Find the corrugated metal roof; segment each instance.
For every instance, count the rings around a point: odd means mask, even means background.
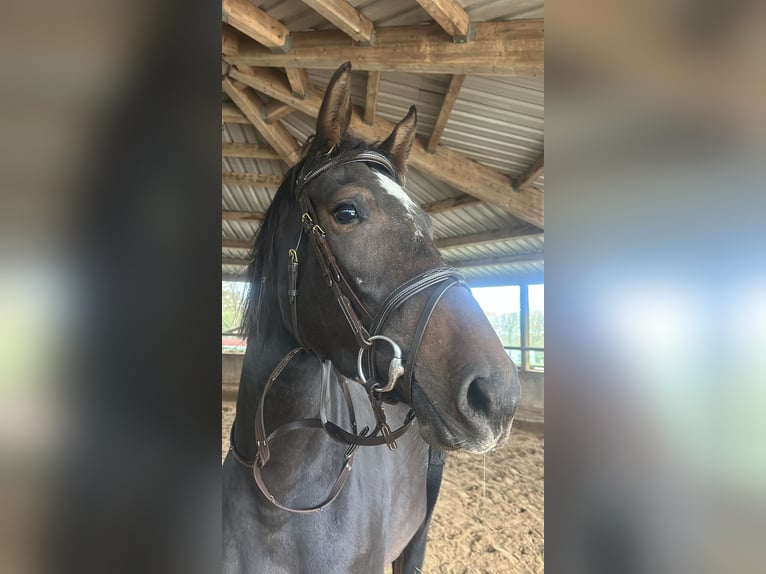
[[[429,14],[414,0],[349,0],[350,4],[357,8],[363,15],[380,27],[427,24],[433,21]],[[458,0],[473,21],[494,21],[516,19],[542,18],[544,13],[542,0]],[[291,30],[296,31],[333,29],[334,26],[314,11],[310,9],[300,0],[254,0],[253,3],[287,26]]]
[[[515,179],[526,172],[544,151],[544,80],[469,75],[465,79],[442,136],[441,144]],[[450,75],[383,72],[381,76],[377,115],[394,123],[400,121],[414,103],[418,110],[418,133],[425,141],[429,138],[451,79]],[[528,230],[528,226],[507,212],[485,202],[431,214],[434,237],[440,239],[500,230]],[[431,17],[413,0],[350,0],[352,4],[379,27],[433,23]],[[525,236],[486,243],[453,247],[442,250],[448,262],[543,252],[543,238]],[[518,0],[458,0],[475,22],[544,17],[543,2]],[[254,0],[254,4],[295,31],[334,29],[333,25],[299,0]],[[543,261],[524,261],[465,268],[464,272],[471,282],[524,281],[525,277],[542,278]],[[276,191],[263,187],[224,185],[222,189],[222,209],[227,210],[265,212]],[[420,205],[463,196],[462,192],[411,167],[408,175],[407,192]],[[284,174],[285,164],[278,160],[227,157],[222,159],[222,171],[271,175]],[[315,119],[295,111],[282,119],[282,123],[299,144],[315,131]],[[251,125],[227,124],[222,127],[222,141],[228,143],[266,143]],[[256,221],[223,220],[222,235],[226,239],[248,240],[259,227]],[[367,73],[356,71],[352,73],[352,102],[363,109],[366,95]],[[318,88],[325,89],[333,71],[309,69],[309,81]],[[246,258],[246,250],[224,248],[223,257]],[[223,265],[223,273],[229,275],[243,272],[243,267]],[[535,187],[544,191],[544,174],[533,183]]]

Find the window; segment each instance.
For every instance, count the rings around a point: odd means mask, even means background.
[[[535,284],[471,289],[474,295],[498,334],[511,359],[523,370],[544,370],[544,284]]]
[[[247,291],[247,284],[244,282],[238,282],[222,281],[222,351],[232,353],[244,353],[246,345],[246,341],[238,335],[238,330],[241,316],[241,312],[243,299]]]

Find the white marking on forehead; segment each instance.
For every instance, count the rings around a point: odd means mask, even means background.
[[[419,215],[419,209],[413,200],[411,199],[400,185],[388,177],[376,171],[375,173],[384,190],[390,195],[396,198],[406,209],[412,220],[416,221]]]

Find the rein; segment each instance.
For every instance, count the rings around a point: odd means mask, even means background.
[[[442,297],[451,287],[465,285],[465,279],[456,269],[444,266],[430,269],[415,276],[398,287],[386,298],[375,317],[369,312],[346,279],[330,246],[324,231],[318,224],[318,218],[305,190],[307,184],[329,170],[352,163],[364,163],[374,169],[382,169],[401,185],[399,173],[387,157],[375,150],[366,150],[352,155],[340,156],[306,173],[301,170],[293,182],[293,189],[301,208],[301,232],[295,248],[289,250],[288,275],[288,297],[293,335],[300,345],[282,358],[270,375],[258,404],[255,425],[257,454],[254,461],[241,456],[234,446],[234,426],[231,432],[230,449],[238,462],[252,469],[256,484],[269,501],[278,508],[295,513],[311,513],[321,511],[338,497],[352,468],[355,452],[359,446],[375,446],[385,444],[393,451],[397,448],[396,440],[407,432],[415,419],[415,412],[411,407],[401,426],[393,431],[387,423],[383,405],[385,395],[395,388],[399,379],[403,379],[400,385],[408,404],[412,405],[412,384],[416,359],[426,329],[435,308]],[[298,251],[304,234],[308,237],[323,274],[359,347],[357,366],[359,382],[365,387],[376,422],[375,428],[358,430],[351,395],[344,381],[338,378],[346,403],[352,428],[350,432],[329,420],[327,414],[330,402],[329,390],[332,367],[330,361],[320,359],[322,368],[321,397],[319,418],[296,420],[282,425],[267,436],[264,421],[264,404],[268,392],[292,359],[301,352],[310,352],[319,358],[305,343],[300,334],[297,305],[299,264]],[[302,429],[320,429],[333,439],[348,446],[341,470],[326,500],[317,506],[303,509],[294,509],[281,504],[271,493],[263,480],[261,470],[270,459],[270,442],[287,433]],[[390,338],[380,334],[391,313],[416,294],[436,286],[422,311],[411,341],[408,361],[403,365],[400,346]],[[375,364],[375,341],[385,342],[392,348],[393,357],[389,364],[386,383],[379,382]],[[364,368],[364,354],[367,353],[367,375]],[[369,330],[360,315],[370,324]]]

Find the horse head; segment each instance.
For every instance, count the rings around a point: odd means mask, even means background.
[[[299,164],[288,174],[291,198],[301,210],[283,231],[292,243],[291,258],[300,262],[300,273],[294,278],[290,297],[280,297],[279,306],[285,324],[299,343],[321,357],[330,360],[343,376],[358,380],[371,371],[387,374],[394,354],[394,346],[400,347],[408,377],[394,376],[398,388],[388,397],[408,402],[416,414],[421,435],[431,446],[485,453],[506,441],[521,391],[516,370],[490,323],[455,270],[448,271],[433,240],[430,219],[405,192],[406,166],[416,133],[417,115],[414,105],[383,142],[372,146],[347,134],[352,115],[350,63],[337,69],[328,86],[317,120],[316,133]],[[375,354],[360,360],[360,341],[374,334],[383,338],[371,342]],[[290,283],[288,264],[279,267],[282,284]],[[357,334],[348,310],[364,328]]]

